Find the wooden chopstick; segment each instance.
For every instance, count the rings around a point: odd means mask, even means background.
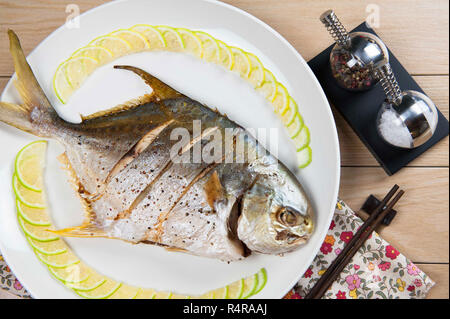
[[[405,192],[401,190],[390,203],[386,207],[386,204],[392,197],[398,189],[398,185],[395,185],[385,197],[371,215],[355,234],[336,259],[335,259],[315,285],[305,297],[305,299],[316,299],[321,298],[326,291],[336,279],[345,267],[377,226],[380,225],[384,218],[402,196]]]

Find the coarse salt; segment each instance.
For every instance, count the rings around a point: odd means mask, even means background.
[[[412,137],[408,129],[401,119],[395,111],[391,109],[385,109],[381,115],[379,119],[378,130],[381,136],[389,143],[395,146],[406,148],[411,148],[413,141]]]

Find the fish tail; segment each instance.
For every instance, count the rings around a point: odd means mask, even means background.
[[[8,34],[10,42],[10,51],[12,56],[17,77],[14,83],[21,97],[23,103],[21,105],[9,103],[0,102],[0,121],[4,122],[25,131],[37,134],[33,131],[31,115],[34,109],[37,108],[45,112],[55,112],[39,84],[30,66],[27,62],[18,38],[14,31],[8,29]]]

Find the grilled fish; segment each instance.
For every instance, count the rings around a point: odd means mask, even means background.
[[[76,190],[86,209],[86,219],[82,225],[56,231],[59,235],[90,238],[99,237],[119,239],[134,243],[158,244],[169,249],[227,261],[234,261],[247,257],[252,251],[267,254],[281,254],[295,250],[307,241],[313,231],[313,209],[299,182],[289,170],[265,149],[244,129],[226,117],[175,90],[143,70],[130,66],[114,66],[122,72],[133,72],[144,80],[152,89],[151,93],[114,108],[84,117],[80,124],[69,123],[59,117],[42,90],[24,56],[17,36],[11,29],[8,33],[17,77],[15,85],[23,101],[22,105],[0,102],[0,121],[38,136],[57,140],[66,148],[61,158],[71,173]],[[195,159],[198,149],[203,156]]]

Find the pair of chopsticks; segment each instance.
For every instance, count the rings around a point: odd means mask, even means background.
[[[334,282],[345,267],[368,238],[373,231],[381,224],[386,215],[390,212],[393,207],[403,195],[404,191],[400,190],[394,198],[390,201],[399,188],[398,184],[393,187],[359,229],[337,257],[331,264],[325,273],[321,277],[305,297],[305,299],[320,299]]]

